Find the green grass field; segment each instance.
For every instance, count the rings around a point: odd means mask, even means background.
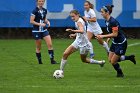
[[[57,69],[59,69],[59,64],[55,65],[51,65],[49,60],[49,56],[47,52],[47,48],[44,42],[42,42],[42,55],[43,63],[45,64],[39,65],[37,62],[35,55],[35,47],[34,40],[0,40],[0,93],[140,93],[140,61],[139,63],[140,57],[140,45],[138,44],[128,47],[127,54],[135,54],[136,56],[137,61],[137,65],[132,64],[131,62],[127,61],[120,63],[126,77],[122,78],[116,78],[116,73],[113,68],[109,63],[107,60],[107,56],[104,49],[94,40],[92,41],[94,44],[94,48],[96,55],[95,59],[105,59],[106,61],[105,67],[102,68],[98,65],[85,64],[81,62],[79,55],[79,51],[70,56],[68,60],[68,63],[65,69],[65,77],[62,79],[54,79],[52,76],[53,72]],[[53,44],[55,51],[55,57],[58,62],[60,62],[63,52],[67,46],[71,44],[73,40],[65,39],[55,39],[53,40]],[[140,43],[140,40],[136,40],[132,39],[134,40],[128,40],[129,44]]]

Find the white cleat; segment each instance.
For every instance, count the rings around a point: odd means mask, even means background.
[[[105,61],[106,60],[102,60],[100,64],[101,67],[104,67]]]

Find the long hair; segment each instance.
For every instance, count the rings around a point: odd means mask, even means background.
[[[85,1],[85,3],[88,3],[91,9],[94,9],[94,5],[89,1]]]

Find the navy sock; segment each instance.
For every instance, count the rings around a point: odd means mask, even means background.
[[[54,61],[54,51],[52,50],[48,50],[48,51],[50,58],[51,61]]]
[[[125,56],[125,60],[130,60],[131,59],[130,56]]]
[[[126,60],[130,60],[132,58],[129,56],[121,56],[119,60],[117,61],[120,62]],[[122,58],[121,59],[121,57],[122,57]]]
[[[36,53],[36,56],[38,60],[39,64],[42,64],[41,55],[41,53]]]
[[[117,62],[114,66],[113,64],[114,69],[119,73],[122,74],[122,71],[119,64]]]

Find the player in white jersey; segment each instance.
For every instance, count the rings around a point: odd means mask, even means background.
[[[70,34],[70,38],[72,38],[76,37],[75,41],[66,49],[64,53],[61,61],[60,70],[64,70],[64,67],[67,62],[67,58],[73,53],[77,50],[79,49],[80,51],[81,60],[86,63],[97,64],[101,65],[102,67],[105,63],[104,59],[103,61],[98,61],[93,59],[87,58],[87,55],[91,47],[90,48],[89,43],[90,43],[87,37],[86,31],[85,24],[84,20],[81,18],[79,12],[76,10],[72,10],[70,13],[71,18],[75,23],[75,28],[76,26],[77,30],[70,29],[66,29],[66,31],[73,32],[75,32],[75,34]]]
[[[84,19],[88,22],[87,31],[87,35],[90,42],[93,36],[97,37],[95,36],[100,35],[103,33],[101,28],[97,21],[96,15],[94,10],[93,9],[93,4],[92,4],[88,1],[86,1],[84,5],[85,10],[84,13],[85,14]],[[108,54],[109,52],[109,48],[107,43],[102,39],[97,39],[100,44],[104,47],[107,52]],[[92,53],[92,49],[91,52],[89,53]]]

